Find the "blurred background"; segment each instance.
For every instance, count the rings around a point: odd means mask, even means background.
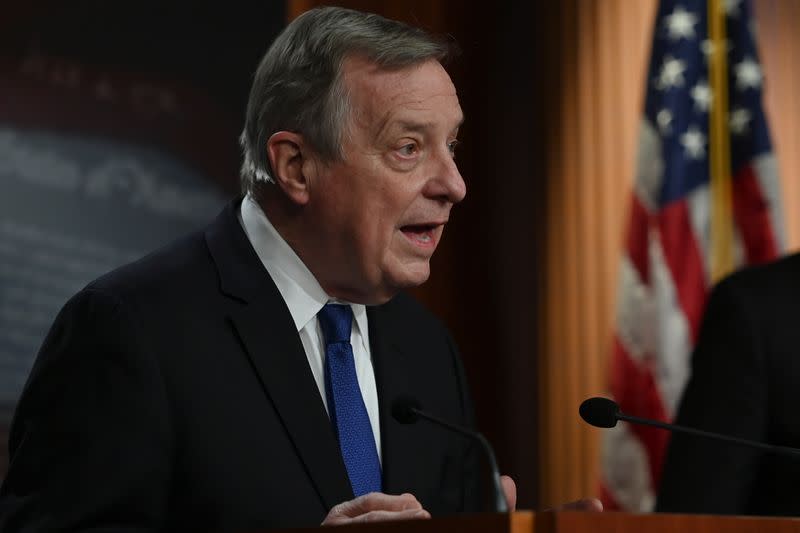
[[[5,443],[13,409],[41,341],[62,304],[91,279],[209,221],[227,200],[238,193],[239,137],[252,72],[271,41],[289,19],[316,5],[333,4],[374,12],[453,37],[462,53],[448,66],[466,114],[457,161],[468,186],[468,197],[455,211],[434,261],[431,280],[415,293],[448,324],[461,349],[476,405],[479,426],[496,448],[500,469],[518,480],[520,508],[535,508],[600,493],[601,435],[578,420],[577,407],[584,398],[607,391],[615,314],[615,295],[633,183],[656,0],[562,0],[558,2],[499,2],[471,8],[456,0],[235,1],[180,6],[159,2],[9,2],[0,19],[0,404],[0,478],[8,465]],[[800,51],[800,3],[793,0],[756,0],[752,3],[765,82],[763,97],[779,167],[787,248],[796,250],[800,241],[799,189],[800,67],[794,59]]]

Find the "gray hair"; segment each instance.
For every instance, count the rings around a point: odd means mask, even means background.
[[[342,79],[342,67],[345,59],[360,54],[384,70],[400,69],[431,60],[443,61],[451,52],[450,44],[414,27],[376,15],[335,7],[323,7],[307,11],[290,23],[268,49],[255,74],[247,107],[245,125],[240,140],[243,153],[241,172],[242,189],[253,194],[261,183],[274,182],[266,149],[267,140],[277,131],[290,131],[302,134],[324,161],[342,161],[341,140],[351,112],[347,88]]]

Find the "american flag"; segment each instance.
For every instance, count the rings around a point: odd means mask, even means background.
[[[711,205],[713,201],[710,158],[716,145],[710,142],[709,113],[720,99],[711,84],[710,61],[716,42],[709,39],[707,0],[661,0],[654,24],[652,49],[646,81],[646,99],[639,139],[637,169],[618,284],[616,323],[610,372],[610,392],[625,413],[667,421],[671,420],[688,376],[690,357],[712,280],[711,255]],[[728,110],[724,117],[730,144],[733,267],[775,259],[784,247],[778,176],[762,104],[763,77],[755,45],[751,7],[746,0],[721,0],[725,16],[727,59]],[[659,430],[622,424],[603,435],[601,496],[607,508],[634,511],[652,510],[669,435]]]

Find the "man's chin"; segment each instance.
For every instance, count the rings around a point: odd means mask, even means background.
[[[423,265],[415,266],[415,268],[405,270],[399,275],[394,276],[391,280],[390,286],[394,287],[395,293],[401,290],[412,289],[424,284],[430,278],[430,269],[429,265],[426,261]]]
[[[415,268],[398,271],[384,271],[381,281],[369,288],[365,287],[358,295],[358,299],[349,299],[352,301],[369,305],[379,305],[387,302],[393,298],[398,292],[418,287],[426,282],[430,275],[430,270],[429,265],[426,261],[425,264],[415,265]]]

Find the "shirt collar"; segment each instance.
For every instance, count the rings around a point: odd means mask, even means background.
[[[329,296],[324,290],[311,272],[274,227],[266,215],[252,196],[247,194],[242,202],[240,212],[240,221],[250,242],[262,263],[275,283],[289,310],[298,332],[304,328],[317,314],[327,302],[333,302],[351,305],[356,324],[365,343],[368,333],[367,317],[365,305],[339,301]]]

